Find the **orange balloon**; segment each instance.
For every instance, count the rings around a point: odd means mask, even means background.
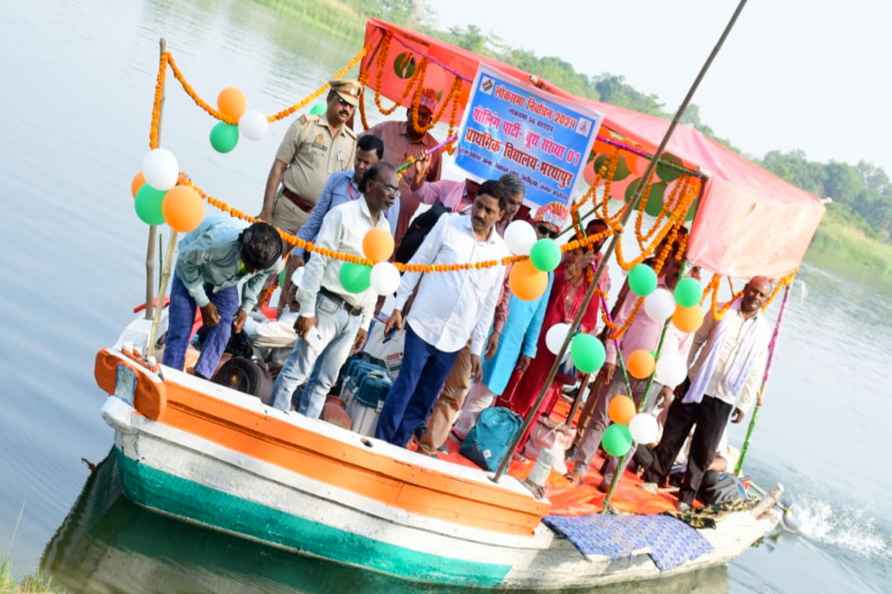
[[[193,230],[203,221],[204,203],[197,191],[189,186],[179,185],[166,192],[162,205],[162,212],[168,225],[176,231],[185,233]]]
[[[610,402],[608,408],[608,414],[610,419],[617,424],[627,425],[637,413],[637,409],[635,403],[629,396],[623,395],[616,395]]]
[[[395,245],[393,237],[389,231],[381,228],[373,228],[366,233],[363,239],[362,246],[363,251],[366,257],[376,263],[387,261],[393,253]]]
[[[684,332],[694,332],[702,325],[704,318],[704,311],[698,304],[687,308],[677,307],[672,317],[673,324],[680,330]]]
[[[514,295],[520,299],[526,301],[534,300],[540,297],[544,292],[547,286],[548,280],[548,276],[546,272],[536,269],[530,260],[526,259],[518,262],[513,265],[509,274],[509,287]]]
[[[653,355],[648,351],[643,349],[639,349],[631,352],[626,361],[626,367],[628,372],[633,378],[641,380],[648,378],[653,374],[655,367],[655,361]]]
[[[131,184],[131,192],[133,197],[135,197],[139,190],[145,183],[144,174],[140,171],[133,178]]]
[[[245,112],[247,107],[247,101],[243,92],[236,87],[226,87],[219,93],[217,101],[218,108],[224,115],[237,122]]]

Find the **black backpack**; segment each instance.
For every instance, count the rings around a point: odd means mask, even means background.
[[[395,261],[401,263],[405,263],[409,262],[427,235],[435,225],[440,217],[450,211],[439,201],[430,206],[432,207],[414,219],[408,228],[394,256]]]

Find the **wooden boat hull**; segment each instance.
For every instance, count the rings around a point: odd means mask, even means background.
[[[539,520],[547,513],[548,503],[534,498],[512,477],[495,486],[484,472],[433,459],[360,436],[320,421],[269,409],[253,398],[163,367],[159,375],[115,352],[102,351],[97,359],[97,381],[112,394],[103,408],[103,417],[115,430],[115,449],[124,495],[140,506],[189,522],[311,557],[317,557],[415,582],[471,588],[525,589],[557,589],[666,577],[723,563],[736,556],[776,525],[777,516],[758,519],[745,512],[724,517],[718,529],[703,533],[714,544],[714,552],[669,571],[659,572],[645,550],[621,560],[583,556],[571,543],[557,536]],[[137,381],[119,388],[122,365]],[[382,490],[369,491],[370,480],[380,482]],[[227,439],[227,432],[240,433],[241,440]],[[303,450],[315,448],[311,457]]]

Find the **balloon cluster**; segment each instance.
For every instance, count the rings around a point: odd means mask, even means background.
[[[345,290],[352,293],[361,293],[370,287],[380,295],[391,295],[399,288],[400,274],[397,268],[388,261],[394,250],[395,245],[393,237],[388,230],[377,228],[373,228],[368,231],[363,239],[362,246],[365,257],[374,262],[373,266],[349,262],[344,262],[341,267],[339,277],[341,283]]]
[[[144,157],[141,171],[136,174],[131,183],[131,191],[137,216],[145,223],[151,225],[158,225],[166,223],[174,230],[180,232],[190,232],[201,223],[204,213],[204,202],[196,190],[187,183],[187,179],[179,170],[178,162],[172,152],[166,149],[158,148],[150,151]]]
[[[657,287],[657,275],[651,267],[643,263],[635,266],[630,270],[627,279],[630,291],[640,297],[644,297],[644,308],[647,315],[654,321],[663,322],[671,317],[673,324],[683,332],[695,332],[703,322],[704,313],[700,305],[703,291],[701,283],[693,277],[685,277],[679,280],[673,292],[666,289]]]
[[[218,110],[231,121],[237,121],[238,125],[231,124],[222,120],[214,125],[210,133],[210,143],[215,150],[221,153],[230,153],[236,146],[242,133],[249,140],[261,140],[266,136],[269,125],[267,117],[259,111],[253,110],[247,110],[247,101],[243,92],[236,87],[231,86],[225,88],[218,94],[217,103]]]
[[[605,362],[606,356],[606,351],[602,342],[594,336],[584,333],[578,333],[571,338],[569,353],[575,368],[584,373],[589,374],[598,372]],[[566,339],[570,329],[570,324],[564,323],[558,323],[551,326],[546,333],[545,342],[549,351],[557,355]]]
[[[509,224],[505,232],[505,240],[511,253],[518,256],[528,256],[529,259],[518,262],[513,266],[509,274],[509,286],[513,294],[521,300],[529,301],[539,298],[545,291],[548,281],[547,273],[552,271],[560,264],[561,258],[560,246],[553,239],[547,238],[539,239],[533,227],[526,221],[516,220]]]
[[[635,443],[650,444],[655,442],[658,434],[658,426],[656,418],[651,414],[646,412],[638,413],[635,403],[628,395],[617,395],[612,398],[608,406],[608,416],[613,423],[606,429],[602,437],[601,445],[607,454],[616,457],[624,456],[629,452]]]

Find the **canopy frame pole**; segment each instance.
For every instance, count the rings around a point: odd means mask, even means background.
[[[491,480],[497,483],[508,469],[522,437],[536,419],[547,392],[554,380],[559,366],[565,355],[571,339],[578,331],[585,313],[593,297],[610,258],[613,254],[617,243],[621,239],[622,229],[637,206],[676,127],[691,101],[696,91],[733,27],[747,0],[740,0],[732,16],[706,60],[677,110],[650,163],[620,224],[620,229],[614,232],[606,251],[597,268],[593,279],[588,288],[582,303],[573,321],[551,368],[521,428],[515,432],[510,445]]]
[[[785,287],[784,295],[773,331],[768,350],[768,355],[764,372],[757,398],[757,402],[752,414],[750,420],[737,462],[734,474],[741,477],[743,464],[747,455],[752,436],[756,425],[759,412],[763,404],[766,388],[770,373],[783,318],[788,301],[790,290],[792,282]]]
[[[158,225],[150,225],[148,235],[145,261],[146,277],[145,288],[146,292],[145,299],[145,309],[144,316],[147,321],[153,319],[155,304],[156,249],[158,230]],[[161,118],[163,112],[164,98],[163,89],[159,108],[158,131],[158,138],[160,144]],[[166,42],[164,38],[159,39],[159,58],[163,56],[166,50]],[[158,147],[150,147],[151,150]]]

